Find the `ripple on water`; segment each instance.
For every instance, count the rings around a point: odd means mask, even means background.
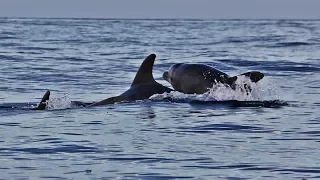
[[[184,132],[203,133],[212,133],[216,131],[232,131],[246,133],[269,133],[274,131],[261,127],[244,125],[230,124],[209,124],[207,125],[203,125],[191,127],[177,127],[178,131]]]
[[[49,154],[68,153],[98,153],[102,151],[98,149],[99,148],[85,146],[75,145],[62,145],[60,146],[51,148],[47,147],[49,148],[1,148],[0,151],[4,151],[19,152],[34,154]]]

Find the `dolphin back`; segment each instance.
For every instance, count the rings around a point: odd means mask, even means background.
[[[111,97],[106,99],[99,102],[94,103],[88,106],[85,107],[88,107],[100,106],[102,105],[115,104],[117,102],[127,101],[127,98],[123,96],[114,96],[116,97]]]

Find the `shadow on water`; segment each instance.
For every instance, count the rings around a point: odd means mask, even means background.
[[[274,108],[278,108],[290,105],[286,102],[281,100],[276,100],[256,101],[243,101],[235,100],[215,101],[203,101],[199,100],[181,99],[177,99],[169,97],[166,98],[164,98],[163,101],[171,102],[176,103],[187,103],[193,106],[203,106],[215,108],[223,108],[221,107],[228,108],[247,107],[257,107]],[[160,100],[156,100],[154,101],[158,101]]]

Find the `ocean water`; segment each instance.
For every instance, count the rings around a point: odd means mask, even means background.
[[[0,18],[0,179],[227,179],[231,180],[256,179],[320,179],[320,24],[319,20],[136,20],[80,19],[46,19]],[[148,100],[90,108],[71,107],[70,101],[92,102],[118,95],[128,89],[143,59],[153,52],[158,56],[152,73],[158,82],[169,87],[168,83],[162,79],[162,73],[175,63],[202,63],[211,65],[231,75],[235,75],[252,70],[262,71],[266,76],[253,88],[253,93],[249,96],[221,87],[212,88],[210,93],[203,95],[186,95],[175,92],[169,94],[155,95]],[[189,99],[205,102],[213,100],[242,100],[249,101],[278,100],[289,104],[275,108],[263,107],[240,107],[218,106],[208,103],[184,103],[180,99]],[[52,93],[48,110],[42,111],[27,110],[36,104],[48,88]],[[179,100],[177,102],[165,101],[168,97]]]

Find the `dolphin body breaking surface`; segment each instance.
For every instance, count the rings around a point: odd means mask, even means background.
[[[236,87],[235,82],[238,77],[236,76],[231,77],[225,73],[214,68],[210,66],[202,64],[189,64],[179,63],[171,66],[168,71],[163,73],[163,78],[171,84],[174,89],[180,92],[188,94],[201,94],[205,93],[217,83],[221,83],[229,86],[233,89],[237,88]],[[249,77],[252,82],[256,83],[264,77],[263,73],[256,71],[252,71],[245,73],[241,74],[241,75]],[[248,91],[252,91],[249,85],[245,85],[243,90]]]
[[[160,83],[156,82],[153,76],[152,72],[154,63],[156,56],[155,54],[151,54],[147,56],[141,65],[129,89],[120,95],[118,96],[108,98],[98,102],[90,103],[85,103],[77,101],[71,102],[79,106],[90,107],[112,104],[119,102],[130,102],[134,101],[147,99],[153,95],[158,94],[162,94],[166,92],[171,92],[173,90],[160,84]],[[50,91],[48,90],[41,101],[38,107],[33,110],[42,110],[46,109],[46,105],[47,105],[46,101],[49,100]]]

